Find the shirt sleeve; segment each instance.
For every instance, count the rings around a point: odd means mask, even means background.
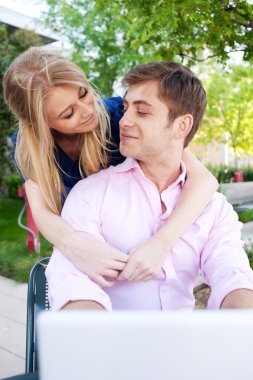
[[[119,144],[119,122],[122,117],[124,113],[124,109],[123,100],[121,97],[110,97],[112,98],[108,98],[104,99],[104,104],[110,116],[111,124],[111,129],[112,135],[114,140],[117,145]]]
[[[217,218],[211,231],[207,242],[201,254],[201,269],[204,281],[211,287],[212,291],[208,303],[208,308],[220,308],[222,302],[227,295],[234,290],[242,288],[253,290],[253,272],[250,267],[248,258],[242,247],[241,234],[241,228],[242,224],[238,221],[238,217],[231,206],[222,195],[216,204],[219,202],[219,206],[216,211]]]
[[[123,99],[120,97],[113,97],[111,98],[104,99],[104,104],[110,116],[111,128],[111,140],[112,144],[107,148],[109,148],[108,157],[108,166],[113,165],[113,166],[117,165],[121,163],[125,160],[125,157],[121,155],[119,151],[120,135],[119,122],[122,117],[124,113]]]
[[[80,271],[55,247],[53,253],[46,271],[46,274],[49,286],[49,300],[52,310],[59,310],[70,301],[83,300],[89,300],[94,301],[100,304],[107,310],[111,310],[112,306],[109,297],[99,285],[93,281],[84,273]],[[80,234],[89,236],[104,241],[101,231],[99,217],[99,211],[102,198],[98,199],[95,190],[97,185],[97,181],[90,181],[90,176],[88,179],[80,181],[71,191],[67,198],[63,208],[62,215],[63,219],[72,226],[75,231]]]

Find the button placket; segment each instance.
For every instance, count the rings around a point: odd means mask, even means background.
[[[175,282],[177,280],[177,276],[171,259],[170,254],[169,254],[165,261],[164,266],[163,264],[162,268],[165,274],[165,278],[164,282],[160,287],[159,291],[162,309],[163,310],[167,310],[171,308],[171,292],[173,288],[171,287],[171,283]]]

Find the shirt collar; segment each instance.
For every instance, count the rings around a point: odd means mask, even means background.
[[[144,177],[144,175],[137,160],[133,159],[135,158],[127,157],[125,161],[122,163],[114,167],[114,171],[120,173],[129,171],[135,169],[139,170],[143,175]],[[174,187],[180,184],[183,187],[185,183],[186,179],[186,167],[183,161],[181,161],[180,164],[180,174],[178,177],[168,188]]]

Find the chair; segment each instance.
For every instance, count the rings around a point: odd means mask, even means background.
[[[30,373],[34,372],[38,370],[37,342],[36,325],[36,319],[38,315],[41,311],[50,309],[48,299],[48,285],[46,280],[45,273],[46,268],[50,258],[43,258],[35,264],[31,270],[28,283],[27,306],[27,314],[26,337],[26,357],[25,372]]]

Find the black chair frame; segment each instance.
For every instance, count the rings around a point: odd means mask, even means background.
[[[27,303],[27,312],[26,335],[26,354],[25,373],[32,373],[38,371],[37,339],[36,328],[36,319],[38,315],[41,311],[50,309],[48,299],[48,285],[46,280],[45,273],[46,268],[50,258],[43,258],[35,264],[31,270],[29,278],[28,286]]]

